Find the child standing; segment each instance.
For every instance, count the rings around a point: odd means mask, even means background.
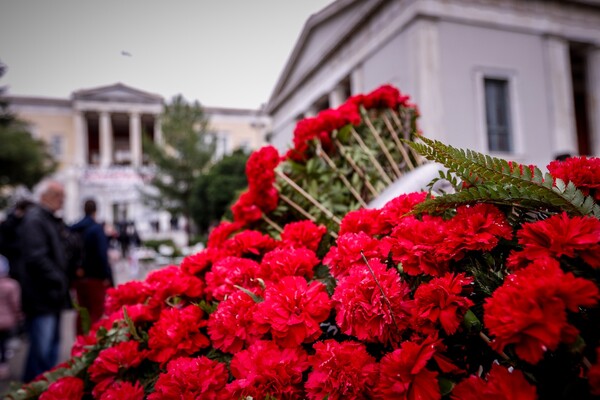
[[[7,343],[11,336],[15,331],[21,318],[21,312],[20,287],[17,281],[9,277],[9,263],[5,256],[0,255],[0,379],[5,379],[9,377],[10,373],[7,362]]]

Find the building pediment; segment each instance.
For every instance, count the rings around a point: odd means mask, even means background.
[[[117,84],[89,89],[85,89],[74,92],[72,95],[73,100],[80,102],[102,102],[144,104],[162,104],[163,100],[162,96],[155,94],[142,91],[128,86],[118,82]]]
[[[361,1],[357,0],[338,0],[319,12],[312,15],[306,23],[288,61],[284,68],[272,93],[267,106],[267,112],[272,111],[297,86],[309,75],[323,63],[347,37],[351,36],[360,24],[384,3],[384,0]]]

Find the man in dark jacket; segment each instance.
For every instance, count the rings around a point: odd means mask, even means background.
[[[40,374],[54,367],[57,363],[60,340],[60,312],[69,306],[69,285],[67,275],[67,260],[63,236],[66,228],[61,219],[55,216],[56,212],[62,208],[64,199],[64,186],[56,181],[48,180],[41,183],[36,190],[40,202],[31,207],[25,215],[19,229],[18,236],[21,243],[21,253],[23,257],[23,273],[21,279],[23,307],[26,317],[26,328],[30,345],[23,381],[28,382]]]
[[[94,200],[87,200],[84,204],[84,217],[69,229],[81,237],[83,246],[83,254],[80,265],[76,268],[73,286],[76,292],[78,305],[88,310],[91,325],[100,319],[104,311],[104,300],[107,288],[113,285],[112,271],[108,259],[108,239],[101,224],[95,220],[97,207]],[[81,317],[78,318],[77,329],[78,334],[84,333]]]

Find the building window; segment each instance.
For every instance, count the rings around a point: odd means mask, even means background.
[[[489,152],[509,152],[513,151],[512,135],[511,128],[509,89],[509,83],[507,79],[489,78],[484,78],[485,111],[488,146]]]
[[[63,145],[63,136],[59,134],[55,134],[51,136],[49,149],[52,156],[56,159],[61,159],[64,153]]]

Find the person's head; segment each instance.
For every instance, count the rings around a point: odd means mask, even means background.
[[[65,195],[64,188],[63,184],[55,180],[44,180],[37,186],[34,192],[38,200],[39,204],[51,211],[55,212],[61,209],[63,205]]]
[[[94,217],[96,213],[97,209],[97,206],[95,201],[91,199],[89,199],[84,202],[84,212],[86,216],[90,216]]]

